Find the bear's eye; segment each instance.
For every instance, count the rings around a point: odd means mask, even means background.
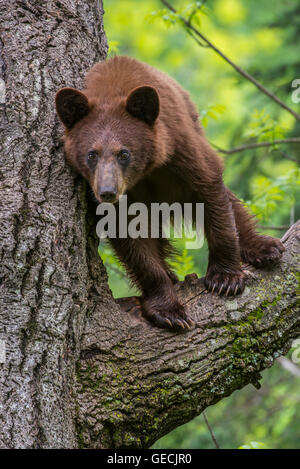
[[[124,149],[122,149],[118,154],[118,160],[122,163],[124,163],[128,161],[130,157],[130,152],[128,150]]]
[[[98,159],[98,152],[94,150],[89,150],[86,157],[86,161],[88,166],[89,166],[90,170],[94,171],[96,167]]]
[[[88,161],[92,161],[91,162],[96,160],[98,156],[98,154],[95,150],[91,150],[87,153],[87,157]]]

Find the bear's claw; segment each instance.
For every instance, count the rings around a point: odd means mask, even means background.
[[[207,290],[212,292],[212,293],[216,292],[218,295],[233,296],[243,292],[245,285],[245,281],[246,275],[242,270],[238,271],[230,272],[218,271],[218,267],[211,267],[208,271],[204,280],[205,285]]]
[[[178,302],[170,305],[166,304],[162,306],[162,305],[155,304],[155,299],[154,301],[148,300],[144,300],[142,306],[142,314],[145,318],[158,327],[163,328],[180,331],[187,330],[191,329],[195,324],[193,320],[189,318],[183,306]]]

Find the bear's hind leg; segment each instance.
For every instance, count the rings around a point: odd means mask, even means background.
[[[238,229],[241,259],[245,263],[250,264],[258,268],[266,266],[279,261],[280,260],[285,249],[280,240],[269,236],[260,235],[256,230],[256,225],[254,217],[249,214],[247,210],[234,194],[227,188],[230,201],[234,212],[237,230]]]

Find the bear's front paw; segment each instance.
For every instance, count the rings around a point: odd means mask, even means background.
[[[180,331],[190,329],[194,324],[185,311],[185,307],[177,301],[170,304],[168,300],[164,301],[164,298],[156,299],[158,298],[151,298],[142,300],[142,315],[148,320],[155,325],[161,328],[165,328]]]
[[[213,293],[216,292],[219,296],[224,294],[227,296],[236,295],[243,292],[245,285],[246,274],[241,270],[230,272],[223,271],[221,267],[216,266],[212,265],[214,266],[209,267],[206,275],[204,281],[206,288]]]
[[[277,262],[282,258],[282,254],[285,250],[285,248],[279,239],[274,238],[267,236],[258,236],[251,247],[246,247],[241,249],[241,257],[244,262],[252,265],[258,268],[267,266]]]

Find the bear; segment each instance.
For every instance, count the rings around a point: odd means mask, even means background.
[[[148,206],[152,203],[204,203],[204,230],[209,250],[208,266],[204,281],[206,289],[219,295],[237,295],[244,291],[246,275],[240,263],[251,264],[258,268],[280,261],[284,248],[280,240],[259,234],[253,217],[235,195],[224,185],[222,160],[211,147],[205,137],[196,108],[186,91],[172,78],[151,66],[126,56],[116,56],[93,66],[86,76],[84,89],[62,88],[56,93],[56,111],[65,129],[64,141],[65,155],[72,167],[88,181],[97,202],[118,204],[121,196],[126,194],[129,202],[142,202]],[[141,300],[142,315],[156,326],[178,331],[191,328],[194,323],[179,300],[174,285],[178,280],[167,261],[172,252],[171,242],[165,238],[124,238],[117,236],[109,239],[117,256],[142,293]]]

